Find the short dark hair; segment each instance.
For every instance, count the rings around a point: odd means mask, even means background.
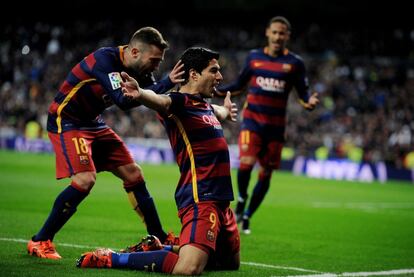
[[[182,77],[185,81],[181,84],[187,84],[189,77],[189,72],[192,68],[200,74],[207,66],[208,68],[209,62],[213,59],[219,59],[220,54],[217,52],[207,48],[201,47],[192,47],[185,50],[180,59],[184,66],[183,70],[185,71]]]
[[[152,27],[143,27],[135,32],[131,38],[129,44],[131,44],[136,41],[139,42],[150,45],[154,45],[160,49],[163,50],[167,49],[169,46],[168,42],[164,40],[164,39],[161,33],[156,29]]]
[[[289,31],[291,31],[291,25],[289,21],[285,17],[281,16],[276,16],[274,17],[269,20],[268,26],[269,28],[271,24],[277,22],[284,24],[287,26]]]

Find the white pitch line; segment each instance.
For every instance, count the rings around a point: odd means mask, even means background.
[[[369,210],[367,211],[374,210],[374,211],[381,210],[387,210],[394,209],[405,210],[409,210],[414,209],[414,202],[314,202],[310,204],[315,208],[345,208],[350,209]]]
[[[65,243],[59,243],[59,246],[62,246],[74,248],[79,248],[84,249],[89,248],[93,249],[98,248],[100,247],[86,245],[69,244]],[[0,238],[0,241],[10,241],[15,242],[26,243],[29,241],[25,239],[6,238]],[[117,248],[112,248],[115,249]],[[99,246],[101,247],[103,246]]]
[[[400,269],[396,270],[383,271],[371,272],[348,272],[335,274],[333,273],[311,274],[312,275],[298,275],[278,276],[270,276],[273,277],[353,277],[366,276],[364,277],[371,276],[392,276],[405,274],[414,273],[414,269]]]
[[[402,269],[385,271],[369,272],[348,272],[335,274],[333,273],[323,273],[319,271],[312,270],[294,267],[278,266],[252,262],[241,262],[241,264],[260,267],[269,268],[297,271],[307,272],[320,273],[320,274],[297,275],[279,276],[271,276],[274,277],[348,277],[371,276],[387,276],[400,275],[405,274],[414,273],[414,269]],[[89,248],[92,249],[99,248],[96,246],[81,245],[64,243],[59,243],[59,246],[63,246],[68,247],[85,249]],[[9,241],[22,243],[26,243],[29,241],[25,239],[9,238],[0,238],[0,241]],[[115,247],[111,249],[116,249]]]
[[[317,271],[300,268],[271,265],[259,263],[251,262],[241,262],[241,264],[260,267],[269,268],[282,269],[296,271],[306,272],[321,273],[320,271]],[[59,243],[59,246],[63,246],[75,248],[88,249],[95,249],[100,247],[84,245],[71,244],[63,243]],[[0,238],[0,241],[9,241],[22,243],[26,243],[29,241],[25,239],[9,238]],[[110,249],[116,249],[118,248],[114,247]]]
[[[300,271],[305,272],[309,272],[320,273],[322,272],[318,271],[306,269],[294,267],[279,266],[273,265],[264,264],[260,263],[250,262],[241,262],[241,264],[243,264],[253,266],[269,268],[281,269],[288,270]]]

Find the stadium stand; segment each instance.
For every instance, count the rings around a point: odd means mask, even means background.
[[[309,24],[305,26],[300,25],[288,48],[302,54],[308,69],[312,88],[321,94],[322,103],[313,114],[301,110],[293,96],[290,101],[286,146],[294,149],[295,155],[314,157],[316,149],[323,145],[327,148],[329,157],[347,157],[351,155],[367,162],[383,161],[397,168],[403,168],[405,158],[414,148],[414,29],[396,26],[385,30],[362,28],[357,31],[339,27],[335,33],[325,25]],[[0,38],[0,136],[24,136],[27,123],[35,119],[45,129],[47,108],[66,73],[82,56],[101,46],[111,46],[116,41],[127,41],[127,35],[140,26],[133,21],[124,20],[109,24],[103,19],[90,24],[89,20],[79,19],[69,23],[37,22],[33,23],[17,22],[6,23]],[[262,21],[257,24],[234,24],[227,21],[217,26],[206,26],[201,23],[190,26],[176,20],[168,20],[156,26],[164,33],[171,46],[158,74],[160,78],[172,68],[179,54],[188,46],[197,45],[207,46],[222,53],[221,63],[226,80],[233,80],[241,67],[248,50],[262,45]],[[142,106],[125,113],[117,109],[110,109],[105,114],[107,123],[124,137],[166,138],[161,126],[157,121],[154,113]],[[227,140],[231,143],[236,143],[239,124],[225,124]],[[244,95],[234,99],[241,108],[244,100]]]

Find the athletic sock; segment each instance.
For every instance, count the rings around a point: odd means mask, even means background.
[[[50,240],[52,241],[55,235],[63,226],[70,218],[76,211],[77,206],[81,203],[84,198],[88,195],[89,191],[83,190],[74,182],[72,181],[71,185],[69,186],[59,194],[55,201],[52,209],[46,221],[41,229],[32,239],[34,241],[41,241]]]
[[[161,272],[171,274],[178,260],[178,255],[172,252],[164,250],[159,250],[155,251],[142,252],[126,253],[112,253],[112,268],[125,268],[155,272]]]
[[[251,175],[251,173],[252,169],[250,168],[248,169],[239,169],[238,172],[237,176],[238,184],[238,190],[239,196],[245,200],[247,197],[247,191]]]
[[[134,208],[134,209],[143,220],[146,225],[147,230],[148,234],[154,235],[158,237],[162,243],[167,238],[167,234],[163,230],[153,199],[146,188],[145,182],[142,178],[141,180],[133,184],[124,184],[124,188],[128,194],[129,199]]]
[[[262,202],[269,188],[271,175],[267,175],[261,174],[259,172],[259,178],[257,183],[253,191],[251,199],[248,208],[245,212],[244,214],[250,217],[252,216],[254,212],[255,212]]]

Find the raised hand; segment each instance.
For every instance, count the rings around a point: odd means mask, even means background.
[[[135,99],[139,97],[140,95],[140,88],[138,82],[134,78],[130,76],[125,72],[121,72],[122,81],[121,82],[121,89],[125,97],[126,97],[130,99]]]
[[[223,105],[228,111],[229,113],[227,118],[234,122],[237,121],[238,108],[237,108],[236,104],[231,101],[231,95],[230,91],[227,91],[226,97],[225,97]]]
[[[176,84],[180,83],[184,81],[185,80],[180,77],[184,74],[185,71],[183,70],[184,64],[183,64],[180,59],[175,65],[171,72],[170,71],[169,77],[172,83]]]

